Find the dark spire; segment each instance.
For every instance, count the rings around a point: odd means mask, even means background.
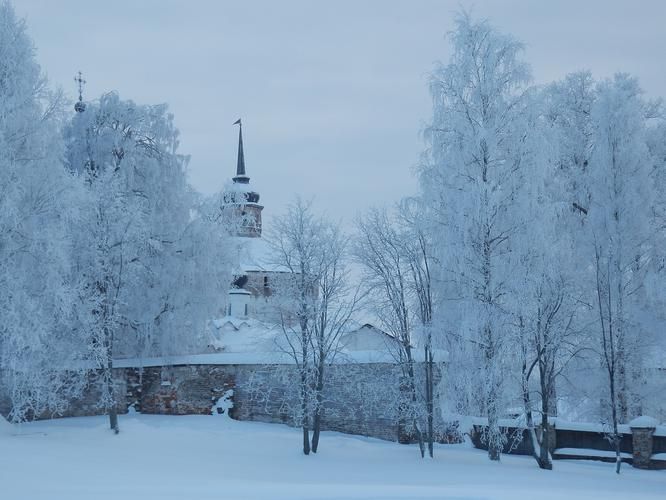
[[[239,140],[238,147],[237,164],[236,175],[233,179],[233,181],[245,184],[249,183],[249,177],[247,177],[246,173],[244,155],[243,147],[242,130],[242,123],[240,118],[233,125],[239,124]]]
[[[81,71],[74,77],[74,80],[78,85],[79,98],[74,107],[76,112],[80,113],[84,111],[86,107],[82,97],[83,86],[84,86],[86,82],[83,78]]]
[[[238,125],[239,123],[239,139],[237,161],[237,169],[236,176],[246,176],[245,166],[243,146],[242,131],[242,124],[239,118]]]

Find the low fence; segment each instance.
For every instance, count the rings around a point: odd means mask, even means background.
[[[553,459],[578,459],[616,462],[616,453],[609,438],[610,428],[601,424],[568,422],[555,419],[550,430],[550,451]],[[618,429],[621,436],[620,443],[621,460],[638,468],[647,469],[666,469],[666,425],[658,425],[656,421],[647,417],[641,417],[626,425],[620,425]],[[516,424],[510,425],[505,422],[500,428],[507,438],[502,453],[533,456],[533,448],[528,428]],[[470,432],[471,443],[477,448],[487,450],[487,445],[484,441],[484,436],[487,425],[482,424],[474,424]],[[537,436],[541,434],[540,426],[536,428]]]

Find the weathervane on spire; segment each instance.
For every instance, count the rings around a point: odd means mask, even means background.
[[[74,80],[78,85],[79,98],[74,107],[76,112],[80,113],[85,111],[85,104],[82,97],[83,87],[86,83],[86,80],[83,79],[83,76],[80,70],[74,78]]]

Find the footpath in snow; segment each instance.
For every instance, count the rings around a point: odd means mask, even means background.
[[[106,429],[106,420],[102,417],[71,418],[25,424],[19,428],[3,426],[0,436],[0,499],[5,500],[123,500],[180,499],[185,500],[378,499],[540,499],[666,499],[666,471],[640,471],[625,465],[620,476],[615,474],[613,464],[579,461],[555,461],[555,471],[540,471],[530,457],[503,456],[501,463],[489,463],[484,452],[462,445],[437,445],[435,460],[420,458],[417,447],[328,432],[323,434],[319,454],[305,458],[299,451],[300,435],[299,430],[280,425],[233,421],[223,416],[155,416],[134,414],[120,417],[121,433],[116,436]]]

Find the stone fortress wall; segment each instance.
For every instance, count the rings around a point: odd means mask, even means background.
[[[178,365],[114,368],[115,389],[119,413],[127,413],[130,409],[148,414],[182,415],[193,414],[210,414],[217,401],[231,390],[233,407],[229,416],[238,420],[280,423],[296,426],[299,421],[298,374],[294,365],[224,364],[184,364]],[[325,406],[322,422],[322,430],[330,430],[393,441],[413,442],[413,431],[411,422],[400,421],[400,403],[406,399],[401,388],[401,371],[398,365],[387,362],[336,364],[329,367]],[[85,416],[104,414],[98,404],[101,392],[101,380],[93,375],[84,393],[72,402],[61,416]],[[449,425],[436,413],[435,426],[441,441],[452,440]],[[8,395],[0,395],[0,413],[7,415],[10,408]],[[417,372],[424,371],[421,363],[416,365]],[[50,418],[57,415],[41,415],[37,418]]]

